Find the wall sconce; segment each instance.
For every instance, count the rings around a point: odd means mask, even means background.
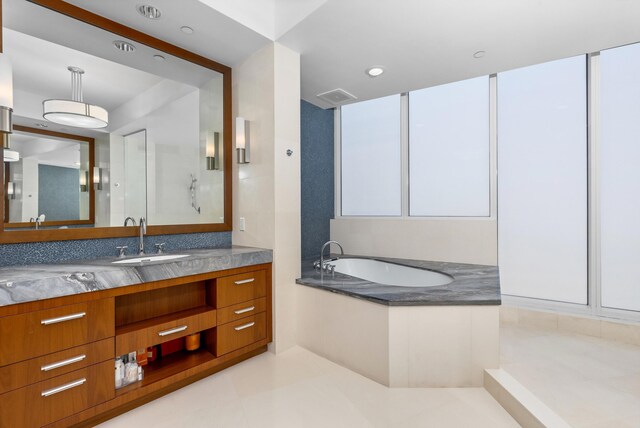
[[[95,166],[93,170],[93,182],[95,190],[102,190],[103,188],[103,169],[99,167]]]
[[[12,133],[13,94],[12,67],[7,55],[0,53],[0,133],[7,134]],[[3,146],[9,143],[3,141]]]
[[[236,117],[236,139],[237,161],[238,164],[246,164],[250,162],[250,144],[249,123],[250,122],[241,117]]]
[[[8,182],[7,183],[7,197],[10,199],[16,199],[16,186],[15,182],[10,181]]]
[[[219,145],[219,132],[208,132],[206,140],[206,170],[219,170],[219,160],[220,156]]]
[[[8,56],[6,54],[0,53],[0,139],[2,139],[2,146],[5,150],[10,148],[9,139],[9,135],[13,130],[13,72],[11,68],[11,63]],[[12,162],[12,160],[6,160],[4,161]]]
[[[89,173],[88,171],[80,169],[79,172],[80,192],[88,192]]]

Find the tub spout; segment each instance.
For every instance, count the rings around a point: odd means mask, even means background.
[[[321,271],[321,277],[324,272],[329,272],[333,274],[335,272],[327,262],[337,260],[337,258],[325,260],[324,257],[324,252],[326,247],[332,245],[330,244],[335,244],[339,247],[341,251],[341,255],[344,255],[344,251],[342,246],[336,241],[332,240],[333,241],[327,241],[321,248],[320,256],[320,260],[315,262],[313,266]]]

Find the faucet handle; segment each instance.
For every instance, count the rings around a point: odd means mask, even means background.
[[[164,245],[165,247],[166,243],[157,243],[156,245],[155,243],[156,252],[157,254],[161,254],[164,253]]]
[[[125,257],[125,250],[129,247],[127,246],[117,246],[116,248],[119,250],[118,257]]]

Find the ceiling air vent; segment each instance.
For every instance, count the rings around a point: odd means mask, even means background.
[[[355,96],[339,88],[326,92],[317,95],[317,97],[334,105],[338,105],[348,101],[358,99]]]

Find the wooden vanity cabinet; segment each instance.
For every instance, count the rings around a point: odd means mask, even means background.
[[[0,428],[11,428],[91,426],[232,365],[265,351],[272,337],[271,306],[271,263],[246,267],[26,303],[0,307]],[[195,351],[179,350],[144,366],[144,379],[116,390],[114,359],[118,356],[184,337],[194,333],[200,333],[200,347]]]

